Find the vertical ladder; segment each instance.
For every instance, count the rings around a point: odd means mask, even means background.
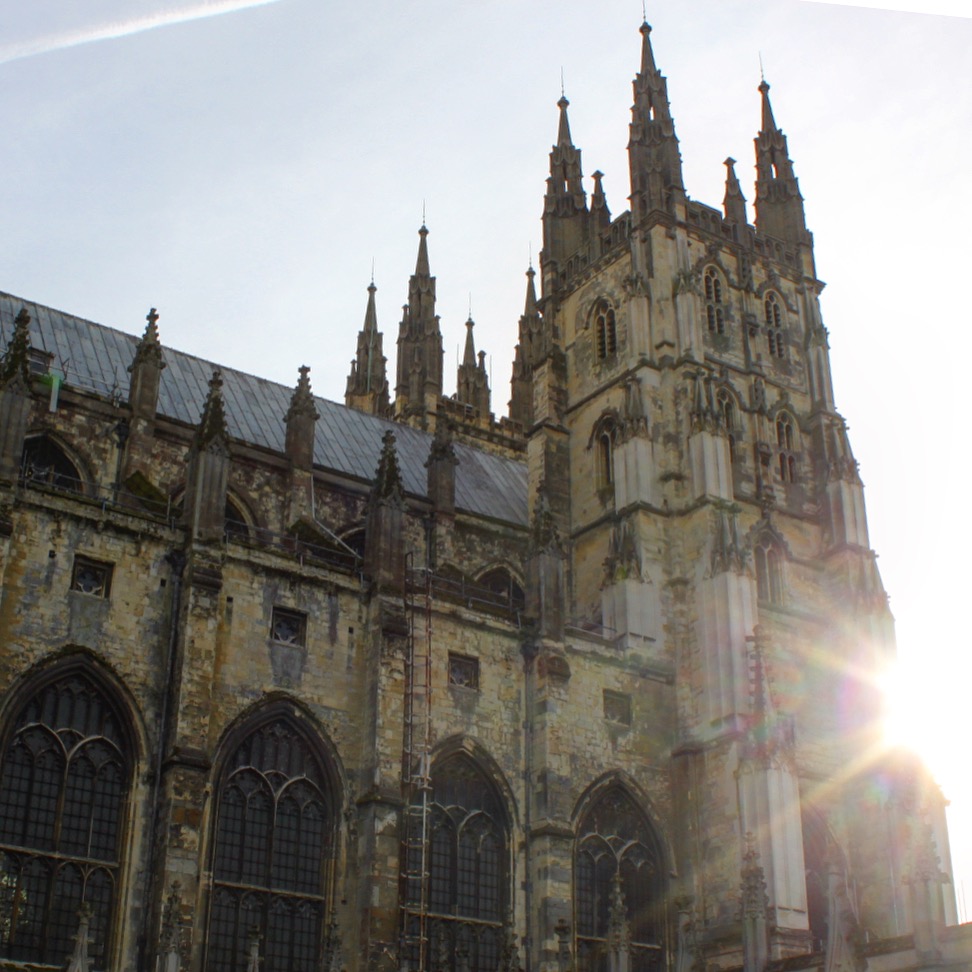
[[[416,570],[412,565],[413,553],[406,554],[403,600],[407,631],[406,649],[402,783],[405,812],[402,853],[402,877],[400,891],[402,922],[402,968],[420,971],[426,969],[429,945],[427,922],[428,898],[428,844],[429,830],[431,719],[432,576],[430,570]],[[415,594],[421,584],[421,630],[416,630],[416,615],[418,611]]]

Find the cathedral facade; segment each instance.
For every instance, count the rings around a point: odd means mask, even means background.
[[[721,210],[688,197],[667,92],[644,24],[629,135],[631,210],[612,217],[596,171],[589,195],[563,97],[549,163],[539,271],[529,268],[507,415],[497,419],[471,319],[454,395],[447,397],[428,230],[422,227],[390,385],[372,283],[343,406],[314,396],[306,366],[290,389],[163,347],[154,309],[140,339],[10,295],[0,295],[0,968],[180,972],[516,972],[649,972],[969,968],[972,934],[955,923],[942,795],[918,763],[882,745],[879,677],[894,654],[893,622],[868,537],[862,485],[832,387],[812,241],[787,144],[762,82],[753,221],[730,158]]]

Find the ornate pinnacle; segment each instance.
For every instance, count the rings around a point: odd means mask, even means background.
[[[316,420],[320,417],[315,405],[308,375],[310,368],[303,364],[299,369],[299,378],[287,412],[285,418],[288,422],[293,418],[306,416]]]
[[[395,499],[401,499],[403,493],[402,480],[395,447],[395,434],[389,429],[384,435],[382,441],[383,445],[376,474],[373,496],[374,500]]]
[[[29,325],[31,318],[25,308],[21,308],[15,320],[14,330],[9,344],[0,362],[0,387],[5,386],[16,378],[20,379],[25,383],[29,382],[29,352],[30,348]]]
[[[196,446],[201,447],[217,441],[224,441],[228,436],[222,392],[223,381],[220,370],[215,369],[209,383],[209,390],[196,436]]]

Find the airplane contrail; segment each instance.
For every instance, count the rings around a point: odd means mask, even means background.
[[[71,31],[49,34],[24,41],[0,45],[0,64],[100,41],[121,38],[152,29],[270,4],[280,0],[198,0],[133,18],[96,24]]]

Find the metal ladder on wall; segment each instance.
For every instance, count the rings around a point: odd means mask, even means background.
[[[413,554],[409,552],[405,559],[403,602],[407,632],[406,641],[402,783],[405,812],[402,852],[403,865],[400,892],[402,923],[401,968],[419,971],[426,968],[429,951],[429,939],[427,923],[428,899],[429,804],[431,793],[430,766],[431,732],[431,710],[432,576],[429,570],[416,571],[412,565]],[[416,632],[416,615],[420,611],[423,618],[421,629]],[[416,590],[422,605],[416,605]]]

